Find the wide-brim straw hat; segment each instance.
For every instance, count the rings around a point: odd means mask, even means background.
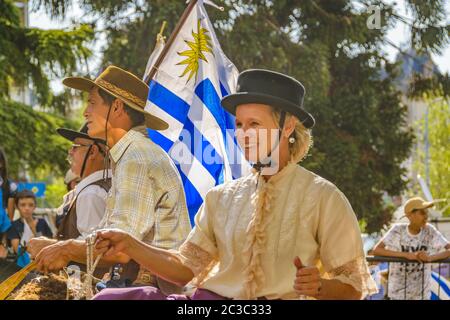
[[[118,67],[112,65],[109,66],[94,80],[82,77],[68,77],[63,80],[63,84],[74,89],[88,92],[95,86],[100,88],[120,100],[133,109],[144,114],[146,127],[156,130],[166,130],[169,126],[167,122],[145,110],[145,107],[148,95],[149,88],[147,84],[133,74]]]

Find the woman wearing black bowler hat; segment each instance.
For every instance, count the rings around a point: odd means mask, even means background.
[[[96,248],[107,255],[121,251],[165,279],[183,285],[190,283],[198,288],[189,299],[296,299],[302,298],[333,299],[361,299],[376,292],[376,285],[371,277],[366,263],[357,219],[345,195],[332,183],[298,165],[307,154],[312,142],[311,129],[315,123],[314,118],[302,107],[305,90],[302,84],[289,76],[266,70],[246,70],[238,76],[237,92],[222,99],[222,107],[236,116],[237,138],[247,159],[253,164],[253,170],[249,175],[216,187],[209,191],[202,206],[196,216],[195,227],[178,251],[165,251],[143,244],[125,233],[115,230],[98,232],[101,240]],[[155,288],[141,288],[115,289],[104,290],[95,299],[188,299],[186,296],[165,296]]]

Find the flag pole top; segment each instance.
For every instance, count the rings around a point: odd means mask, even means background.
[[[155,63],[152,67],[148,75],[143,81],[148,84],[152,80],[156,73],[156,72],[163,61],[169,50],[176,37],[179,33],[182,27],[186,21],[189,15],[199,0],[191,0],[183,13],[169,38],[167,42]]]
[[[157,35],[157,39],[159,42],[162,38],[163,41],[165,38],[163,35],[164,30],[167,24],[167,22],[165,19],[162,23],[159,33]]]

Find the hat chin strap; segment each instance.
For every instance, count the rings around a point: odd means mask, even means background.
[[[107,125],[109,120],[110,114],[112,107],[112,103],[109,107],[106,119],[105,126],[105,131],[106,153],[104,158],[104,162],[103,177],[102,175],[103,180],[106,180],[108,177],[108,172],[110,168],[109,167],[110,163],[109,159],[110,155],[108,143],[108,138],[107,131],[108,127]]]
[[[252,164],[252,167],[260,173],[262,169],[262,168],[271,167],[272,165],[272,161],[271,156],[273,152],[279,145],[281,141],[282,134],[282,130],[284,127],[285,122],[286,118],[286,112],[282,111],[280,116],[279,125],[279,135],[275,145],[268,154],[266,158],[262,160],[267,160],[269,161],[264,161],[265,163],[260,162],[262,161],[255,162],[257,163]]]
[[[92,143],[89,147],[87,152],[84,158],[82,166],[80,173],[80,177],[83,178],[83,176],[86,166],[87,160],[89,156],[90,151],[92,148]]]

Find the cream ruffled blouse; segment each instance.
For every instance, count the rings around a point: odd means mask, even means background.
[[[269,299],[299,299],[293,288],[295,278],[296,268],[293,263],[295,256],[299,256],[304,265],[319,265],[325,278],[334,278],[351,285],[365,295],[376,292],[376,286],[370,275],[365,259],[358,222],[349,202],[336,186],[317,175],[295,164],[289,164],[267,182],[255,173],[219,186],[209,191],[202,206],[196,216],[196,225],[177,253],[183,263],[192,270],[195,276],[193,284],[226,297],[238,299],[252,299],[264,296]]]

